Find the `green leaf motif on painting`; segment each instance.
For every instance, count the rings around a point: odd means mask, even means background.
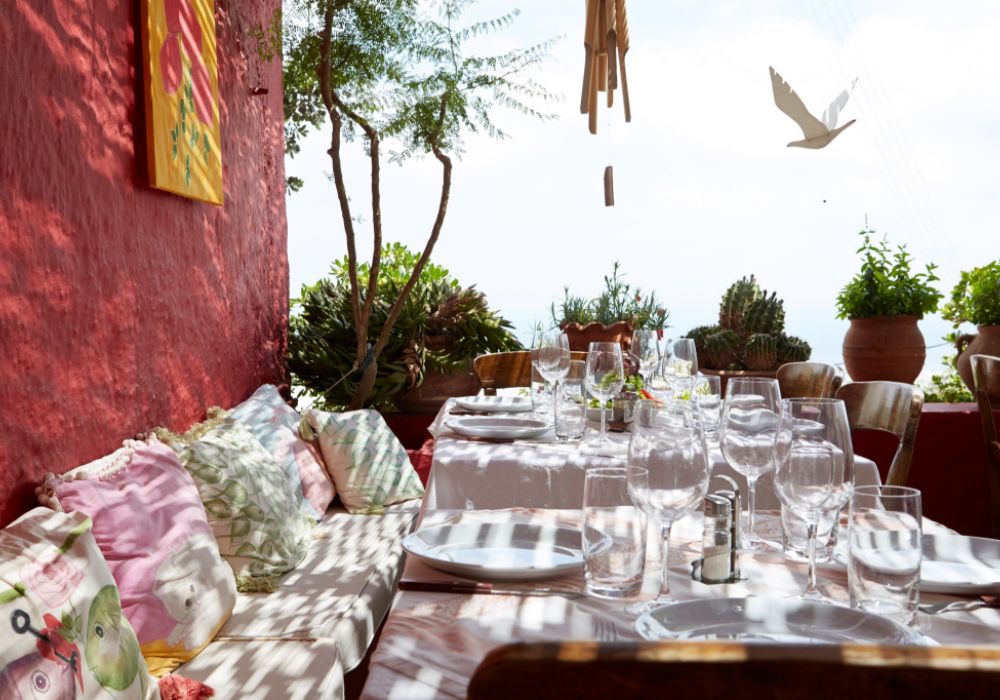
[[[232,515],[232,511],[229,505],[223,500],[219,498],[215,498],[204,502],[205,509],[214,517],[220,519],[230,518]]]

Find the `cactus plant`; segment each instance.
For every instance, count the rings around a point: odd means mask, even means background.
[[[754,333],[748,338],[744,355],[744,366],[749,370],[768,370],[775,369],[778,364],[778,342],[776,336],[766,333]]]
[[[806,341],[784,334],[785,315],[782,300],[773,292],[762,290],[753,275],[739,279],[725,291],[720,306],[718,325],[695,327],[686,336],[695,340],[701,367],[707,369],[772,371],[785,362],[808,360],[812,350]]]

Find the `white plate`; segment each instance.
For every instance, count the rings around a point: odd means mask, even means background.
[[[470,417],[450,417],[445,421],[445,425],[452,430],[462,435],[473,437],[508,439],[521,439],[539,437],[551,429],[551,425],[544,421],[536,419],[501,416],[472,416]]]
[[[720,640],[735,640],[746,642],[804,643],[824,643],[867,642],[883,644],[928,644],[928,640],[920,633],[886,618],[862,611],[830,604],[795,600],[779,600],[752,597],[743,599],[705,599],[685,601],[657,608],[639,617],[634,626],[643,638],[652,640],[687,639]]]
[[[471,396],[456,398],[456,403],[460,408],[470,411],[499,412],[526,412],[532,410],[532,402],[529,397],[519,396]]]
[[[921,591],[937,593],[976,594],[1000,594],[1000,541],[991,539],[942,534],[923,536],[923,559],[921,567]]]
[[[420,530],[405,537],[402,546],[407,552],[432,567],[449,573],[489,580],[532,580],[557,576],[577,571],[582,567],[581,536],[579,531],[551,526],[519,523],[459,523]]]

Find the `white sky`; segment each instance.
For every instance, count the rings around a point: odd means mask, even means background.
[[[670,310],[671,333],[714,322],[723,290],[739,277],[750,273],[785,301],[787,331],[812,343],[814,360],[841,363],[840,346],[848,322],[835,319],[835,295],[858,269],[856,250],[865,221],[896,243],[906,243],[921,271],[926,262],[937,262],[945,295],[963,270],[1000,256],[997,164],[1000,160],[1000,3],[990,0],[947,3],[923,0],[755,0],[632,0],[628,6],[631,46],[626,58],[633,120],[625,125],[619,100],[611,113],[602,106],[597,137],[590,135],[579,106],[583,59],[583,0],[482,0],[474,16],[498,15],[518,5],[523,13],[509,32],[494,36],[483,49],[493,51],[565,35],[537,78],[565,98],[548,108],[560,117],[546,123],[498,110],[494,120],[513,137],[501,142],[468,137],[465,156],[456,163],[449,215],[432,258],[465,285],[475,284],[524,337],[533,321],[549,322],[548,303],[562,298],[566,284],[577,294],[596,296],[617,258],[632,285],[656,292]],[[330,136],[326,130],[311,137],[286,170],[307,180],[303,190],[288,197],[289,253],[292,294],[324,275],[346,249],[326,154]],[[431,158],[383,168],[383,213],[385,238],[422,249],[436,210],[441,167]],[[785,147],[802,133],[773,103],[768,65],[782,74],[816,116],[855,77],[860,78],[840,120],[858,119],[828,147],[817,151]],[[360,150],[345,161],[354,212],[365,218],[358,250],[371,255],[368,165]],[[935,315],[920,323],[929,347],[937,344],[950,326]],[[614,165],[616,207],[603,205],[602,173],[605,165]],[[931,348],[924,372],[937,371],[944,348]]]

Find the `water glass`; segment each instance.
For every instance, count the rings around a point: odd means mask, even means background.
[[[702,427],[706,437],[715,436],[720,426],[722,402],[720,377],[713,375],[700,375],[696,380],[694,388],[693,397],[697,405],[699,418],[702,422]]]
[[[566,441],[582,439],[586,425],[586,402],[581,378],[567,378],[560,383],[557,390],[557,398],[555,410],[555,432],[557,439]],[[583,361],[575,361],[571,364],[583,365]]]
[[[625,379],[621,345],[616,342],[591,342],[588,349],[584,382],[587,391],[597,399],[602,407],[620,392],[624,384]],[[598,444],[602,447],[606,447],[609,442],[607,435],[607,411],[601,410],[601,430]]]
[[[698,372],[698,361],[696,348],[694,340],[687,338],[680,338],[666,342],[661,363],[661,372],[676,396],[680,398],[688,398],[693,389]]]
[[[921,493],[916,489],[898,486],[860,486],[855,488],[850,504],[848,527],[848,580],[851,606],[891,618],[903,624],[910,624],[914,619],[919,599],[920,570],[922,555],[922,516]]]
[[[647,525],[645,512],[632,501],[628,488],[631,467],[590,468],[585,475],[583,503],[583,525],[582,542],[586,591],[590,595],[603,598],[626,598],[638,594],[641,589],[644,571]],[[630,476],[634,480],[643,477],[645,470],[637,470]]]

